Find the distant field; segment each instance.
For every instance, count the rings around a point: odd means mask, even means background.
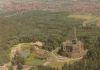
[[[67,17],[72,18],[79,19],[83,19],[88,20],[94,18],[96,16],[86,15],[70,15]]]
[[[87,24],[89,23],[89,24],[97,22],[100,22],[100,16],[88,15],[70,15],[67,17],[71,18],[84,20],[83,25],[84,23]]]
[[[100,16],[88,15],[70,15],[67,17],[71,18],[80,19],[89,20],[94,18],[95,19],[100,20]]]

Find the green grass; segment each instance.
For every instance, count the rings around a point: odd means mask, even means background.
[[[60,70],[65,63],[66,62],[58,62],[54,61],[50,63],[49,62],[49,66],[56,68],[58,68]]]
[[[60,47],[57,48],[51,52],[54,53],[56,55],[58,55],[58,50],[59,52]]]
[[[34,56],[34,54],[30,55],[25,61],[25,64],[30,65],[36,66],[41,65],[45,62],[45,60],[39,59]]]
[[[36,49],[34,48],[33,52],[32,50],[29,50],[33,47],[35,47],[31,45],[32,43],[33,42],[30,43],[19,43],[18,45],[14,45],[13,48],[16,48],[17,47],[21,49],[21,52],[23,52],[27,50],[27,53],[30,53],[27,55],[28,56],[24,58],[25,64],[25,65],[29,65],[33,66],[31,65],[36,66],[41,65],[47,60],[43,59],[39,59],[38,56],[37,52],[41,53],[45,50],[41,49],[38,49],[40,48]],[[12,48],[11,50],[13,50]],[[25,54],[26,56],[26,53]]]

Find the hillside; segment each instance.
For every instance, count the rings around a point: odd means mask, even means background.
[[[18,65],[18,70],[99,70],[100,68],[100,0],[0,0],[0,70],[1,70],[2,66],[4,68],[5,66],[9,68],[9,70],[17,70],[15,69]],[[73,55],[75,58],[71,57]],[[78,41],[78,43],[76,42],[74,41]],[[41,45],[42,42],[42,47]]]
[[[7,53],[6,55],[8,48],[9,48],[14,44],[21,42],[28,42],[36,40],[44,41],[45,43],[48,39],[52,38],[53,39],[61,40],[63,39],[63,35],[64,37],[67,33],[67,30],[70,29],[71,29],[72,26],[78,23],[79,25],[81,22],[81,20],[73,20],[72,22],[72,19],[66,17],[67,15],[67,13],[54,13],[39,11],[31,11],[33,12],[29,12],[17,15],[10,17],[1,17],[0,24],[0,50],[1,50],[0,57],[1,61],[0,59],[1,64],[3,62],[4,64],[5,60],[3,59],[6,59],[7,61],[8,57],[7,59],[4,57],[7,57]],[[57,45],[59,44],[58,42],[60,41],[54,43]],[[61,26],[63,27],[65,28],[61,28]],[[67,29],[66,27],[67,25],[68,27]],[[23,40],[25,37],[25,41]],[[66,31],[65,33],[62,32]],[[51,46],[50,48],[52,49]],[[75,24],[72,24],[73,23]],[[5,54],[2,54],[3,53]]]
[[[9,62],[10,60],[8,53],[10,52],[11,47],[20,43],[26,43],[38,41],[41,41],[45,43],[45,46],[42,48],[49,51],[51,51],[59,47],[60,47],[61,43],[67,39],[72,39],[73,37],[73,27],[77,27],[77,35],[78,39],[82,40],[85,44],[85,48],[89,50],[88,56],[84,57],[84,59],[78,63],[76,64],[80,64],[80,63],[84,64],[84,61],[87,60],[88,64],[86,65],[90,65],[90,63],[93,62],[94,65],[95,63],[98,67],[99,62],[96,61],[97,60],[99,61],[99,57],[98,59],[99,54],[99,50],[100,48],[96,46],[99,46],[100,33],[100,29],[99,27],[94,25],[90,25],[86,27],[82,27],[83,22],[87,20],[82,20],[85,18],[87,19],[87,16],[80,17],[80,18],[81,19],[77,18],[77,15],[73,15],[69,13],[63,12],[58,12],[40,11],[29,11],[31,12],[26,12],[18,14],[16,14],[12,16],[4,16],[0,17],[0,64],[3,64]],[[64,63],[60,63],[57,64],[61,66]],[[70,18],[68,17],[72,15],[73,18]],[[55,63],[51,63],[50,66],[54,64],[55,66]],[[31,63],[31,55],[29,59]],[[64,68],[64,66],[63,66],[59,68]],[[89,17],[93,17],[95,16],[91,16]],[[95,68],[95,67],[96,66],[92,67]],[[92,61],[91,60],[92,59],[93,59]],[[77,67],[76,65],[75,67]],[[44,70],[43,68],[42,70]],[[94,21],[93,22],[94,24]],[[95,46],[97,47],[94,47]]]

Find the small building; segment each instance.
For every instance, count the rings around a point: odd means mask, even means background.
[[[83,56],[85,52],[84,47],[84,46],[83,42],[82,42],[77,39],[76,32],[76,28],[74,28],[74,36],[75,34],[74,39],[70,40],[67,40],[61,44],[61,48],[58,53],[62,56],[65,56],[71,58],[79,58]]]
[[[66,41],[62,43],[61,50],[62,51],[61,55],[64,56],[72,58],[78,58],[83,56],[84,54],[84,45],[81,41],[75,40],[66,40]]]

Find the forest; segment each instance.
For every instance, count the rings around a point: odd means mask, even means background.
[[[64,67],[63,65],[62,70],[98,70],[100,69],[99,65],[100,67],[100,27],[94,26],[96,25],[92,25],[84,27],[83,28],[82,24],[84,20],[80,19],[70,18],[66,17],[72,13],[62,12],[58,12],[40,11],[29,11],[31,12],[27,12],[14,15],[15,16],[7,17],[10,15],[6,16],[0,17],[0,65],[7,63],[10,60],[9,57],[10,48],[14,45],[18,44],[19,43],[25,43],[30,42],[41,41],[45,43],[45,46],[43,48],[49,51],[51,51],[58,47],[60,47],[61,43],[67,39],[72,39],[74,37],[73,32],[74,27],[78,28],[77,29],[77,35],[78,39],[84,42],[85,46],[84,48],[89,50],[88,51],[86,55],[83,59],[79,61],[72,64],[64,64]],[[34,66],[29,70],[59,70],[58,68],[54,68],[47,66],[40,66],[34,67]],[[9,70],[11,70],[10,68]]]

